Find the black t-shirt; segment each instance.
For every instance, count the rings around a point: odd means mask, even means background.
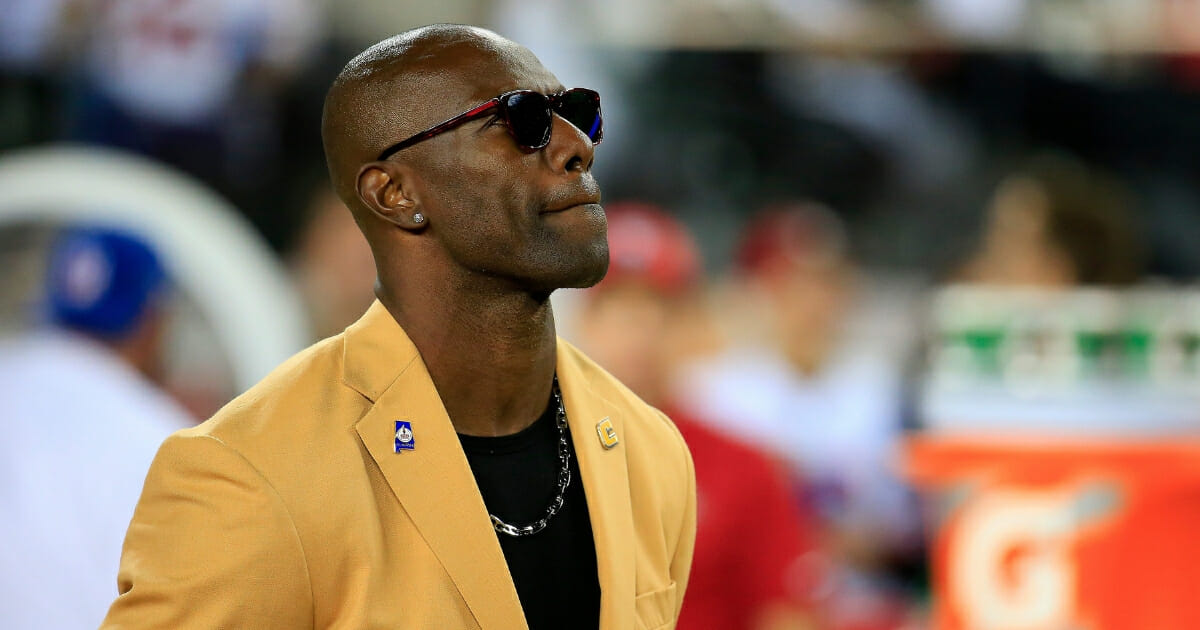
[[[531,630],[573,628],[598,628],[600,596],[594,542],[585,495],[574,451],[571,445],[570,481],[562,508],[541,532],[529,536],[515,537],[497,533],[498,538]],[[559,434],[556,421],[557,406],[552,398],[546,410],[531,426],[516,434],[498,437],[459,436],[488,511],[511,525],[524,526],[540,519],[556,494],[558,475],[561,465],[558,456]]]

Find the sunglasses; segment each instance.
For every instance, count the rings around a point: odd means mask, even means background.
[[[489,116],[497,116],[504,124],[518,146],[525,151],[541,150],[549,143],[553,125],[553,115],[557,114],[585,133],[595,145],[602,140],[603,130],[599,93],[583,88],[573,88],[555,94],[547,95],[528,90],[518,90],[507,92],[415,135],[390,146],[381,153],[378,160],[384,160],[399,151],[462,125],[470,121]]]

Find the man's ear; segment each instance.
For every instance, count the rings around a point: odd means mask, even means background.
[[[420,209],[420,204],[413,193],[415,176],[407,166],[389,161],[377,161],[362,166],[359,171],[356,184],[359,199],[374,215],[400,228],[411,231],[422,230],[428,223],[428,219]]]

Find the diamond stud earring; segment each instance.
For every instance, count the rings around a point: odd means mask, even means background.
[[[412,219],[414,223],[420,224],[424,222],[425,218],[422,213],[417,212],[413,215]]]

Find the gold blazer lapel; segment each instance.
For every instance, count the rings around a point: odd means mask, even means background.
[[[359,436],[411,520],[444,567],[482,628],[526,628],[524,616],[513,582],[482,499],[458,439],[425,366],[411,341],[382,305],[376,302],[364,317],[347,332],[345,358],[346,382],[375,402],[373,408],[355,425]],[[411,422],[415,447],[412,451],[393,452],[397,419]]]
[[[601,603],[600,627],[606,630],[622,630],[635,628],[636,543],[625,449],[621,441],[611,448],[603,446],[597,427],[602,420],[609,419],[619,440],[626,434],[622,431],[623,418],[617,408],[593,391],[571,355],[575,350],[560,338],[558,344],[558,376],[572,438],[584,486],[597,554],[598,576],[602,594]]]

